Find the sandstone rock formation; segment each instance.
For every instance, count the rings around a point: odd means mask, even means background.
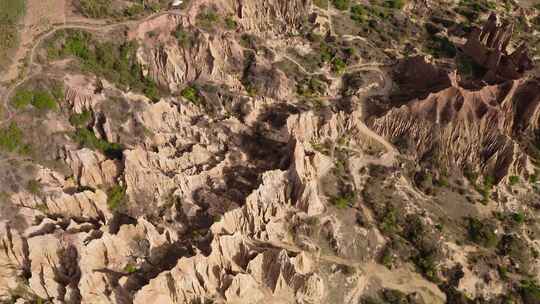
[[[488,82],[499,82],[506,79],[517,79],[521,77],[523,73],[532,68],[532,62],[528,53],[527,45],[523,43],[510,54],[507,53],[507,49],[510,43],[514,29],[514,24],[506,20],[502,25],[498,26],[498,17],[492,12],[482,29],[475,27],[472,30],[463,48],[464,53],[471,57],[475,63],[485,68],[488,71],[484,77]]]

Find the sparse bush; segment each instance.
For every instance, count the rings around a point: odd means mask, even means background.
[[[181,91],[181,96],[190,102],[196,105],[200,105],[202,101],[202,97],[200,94],[199,90],[194,86],[188,86]]]
[[[468,234],[470,239],[474,242],[482,246],[490,248],[496,246],[499,240],[497,236],[494,231],[495,231],[495,227],[492,223],[478,220],[479,219],[468,217]]]
[[[313,0],[314,5],[315,5],[320,8],[324,9],[328,9],[328,0]]]
[[[312,97],[321,96],[325,94],[326,94],[326,85],[321,81],[315,77],[309,77],[311,78],[304,79],[297,84],[297,94],[304,97]]]
[[[30,154],[30,145],[24,143],[23,138],[24,135],[22,131],[17,125],[17,124],[13,122],[6,128],[0,128],[0,150],[8,152],[16,152],[22,154]]]
[[[107,191],[107,204],[110,210],[113,211],[117,210],[125,201],[126,197],[126,188],[125,186],[115,185]]]
[[[116,84],[123,89],[128,89],[144,93],[148,97],[154,101],[158,100],[160,93],[156,83],[151,79],[144,76],[136,57],[137,44],[132,41],[122,43],[106,42],[101,42],[94,40],[91,34],[82,31],[72,30],[67,30],[58,34],[54,39],[59,40],[63,39],[64,43],[58,44],[53,42],[49,44],[48,53],[59,58],[74,56],[80,60],[82,68],[103,77]]]
[[[45,90],[37,90],[19,89],[11,101],[12,105],[17,109],[24,108],[30,104],[37,109],[41,111],[56,110],[58,106],[57,102],[54,96],[49,92]]]
[[[227,16],[224,21],[225,21],[225,28],[229,30],[236,30],[238,26],[238,24],[235,19],[231,16]]]
[[[341,74],[346,69],[347,65],[341,58],[337,57],[335,57],[332,61],[332,71],[333,71],[338,74]]]
[[[33,92],[30,91],[25,89],[19,89],[21,90],[17,90],[17,91],[11,102],[16,109],[20,109],[25,107],[29,105],[32,101],[33,97]]]
[[[36,180],[29,180],[27,183],[26,188],[30,194],[36,195],[40,194],[42,190],[42,186],[40,182]]]
[[[406,2],[405,0],[385,0],[384,5],[385,6],[394,9],[401,9],[405,6]]]
[[[509,183],[511,186],[516,185],[519,181],[519,179],[520,181],[519,176],[510,176],[509,179]]]
[[[105,140],[97,138],[95,134],[91,130],[84,128],[79,128],[71,137],[80,145],[91,149],[100,151],[109,158],[114,159],[121,159],[123,154],[123,148],[120,144],[114,143],[110,143]]]
[[[135,17],[142,14],[144,12],[145,8],[142,4],[136,3],[135,3],[124,9],[124,12],[123,12],[126,17]]]
[[[333,6],[340,10],[345,10],[349,8],[350,4],[350,0],[332,0],[332,4],[335,5]]]
[[[196,42],[196,35],[195,33],[184,28],[183,28],[180,24],[174,33],[174,35],[178,41],[179,46],[180,46],[184,48],[190,48],[194,46]]]
[[[79,113],[75,113],[70,116],[69,120],[72,125],[77,128],[86,127],[92,118],[92,113],[87,110],[82,111],[84,112]]]
[[[41,91],[36,91],[34,92],[34,96],[31,103],[33,106],[39,110],[55,110],[59,107],[56,101],[50,93],[46,91],[43,91],[39,90]]]
[[[78,10],[85,16],[92,18],[102,18],[110,16],[112,13],[112,5],[111,0],[79,0]]]
[[[520,283],[519,291],[524,303],[525,304],[536,304],[540,303],[540,287],[537,282],[536,282],[532,280],[525,280]]]
[[[349,192],[337,197],[336,197],[332,199],[332,204],[338,208],[340,209],[344,209],[351,206],[355,201],[357,196],[356,197],[356,193],[352,192]]]
[[[208,30],[213,29],[215,25],[219,22],[219,16],[216,9],[212,7],[210,7],[203,9],[196,17],[197,21],[197,25],[203,28]]]

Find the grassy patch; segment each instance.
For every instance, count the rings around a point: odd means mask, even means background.
[[[181,91],[181,96],[190,102],[196,105],[200,105],[202,103],[203,99],[197,87],[193,86],[188,86]]]
[[[334,197],[332,200],[332,204],[338,208],[340,209],[344,209],[351,206],[355,202],[357,197],[356,193],[352,192],[348,192],[338,197]]]
[[[25,154],[25,155],[30,153],[30,145],[24,142],[24,135],[21,129],[17,125],[16,123],[12,122],[9,126],[4,128],[0,128],[0,150],[8,152],[16,153]]]
[[[326,94],[326,84],[324,83],[316,77],[310,77],[305,79],[304,79],[297,84],[297,94],[304,97],[313,97],[322,96]]]
[[[496,2],[488,0],[460,0],[455,10],[457,13],[467,18],[469,22],[474,22],[478,19],[481,14],[486,13],[490,11],[494,11],[496,8]]]
[[[327,0],[313,0],[313,4],[318,7],[324,9],[328,9],[328,7],[329,1]]]
[[[491,222],[481,221],[475,218],[467,218],[468,223],[467,227],[469,239],[478,244],[485,247],[490,248],[495,247],[498,242],[498,238],[494,231],[495,231],[495,227]]]
[[[101,42],[94,39],[91,34],[82,31],[72,30],[67,30],[57,33],[53,40],[48,42],[47,52],[50,59],[57,59],[69,57],[74,57],[79,60],[83,69],[103,77],[114,83],[121,88],[141,92],[153,101],[157,101],[160,97],[160,93],[156,83],[151,79],[144,76],[140,66],[136,58],[137,45],[134,41],[122,42],[113,42],[111,41]]]
[[[215,26],[219,24],[220,20],[220,17],[218,13],[216,8],[210,7],[208,7],[200,11],[196,18],[196,24],[200,27],[207,30],[212,30]]]
[[[114,159],[121,159],[123,154],[123,148],[121,144],[115,143],[110,143],[106,140],[97,138],[94,133],[90,130],[86,128],[79,128],[72,136],[73,140],[77,142],[80,145],[87,148],[100,151],[109,158]]]
[[[509,182],[510,186],[516,185],[520,180],[519,176],[510,176],[509,178]]]
[[[89,110],[85,110],[81,113],[75,113],[70,116],[69,120],[72,125],[77,128],[79,128],[86,127],[89,122],[90,122],[92,118],[92,114]]]
[[[58,110],[58,104],[57,99],[55,95],[59,96],[63,96],[63,92],[61,93],[56,92],[54,95],[50,92],[46,90],[31,90],[23,88],[22,89],[18,89],[11,101],[12,105],[17,109],[25,108],[30,105],[41,111]]]
[[[107,204],[110,210],[113,211],[117,210],[120,207],[125,203],[126,197],[126,188],[125,186],[115,185],[107,191]]]
[[[349,8],[350,4],[350,0],[332,0],[332,3],[334,7],[340,10],[347,10]]]
[[[40,194],[42,190],[42,186],[40,182],[36,180],[29,180],[27,183],[26,188],[30,194],[38,195]]]
[[[0,67],[8,63],[10,59],[10,52],[19,44],[19,38],[17,26],[21,18],[25,12],[25,0],[2,0],[0,3]]]

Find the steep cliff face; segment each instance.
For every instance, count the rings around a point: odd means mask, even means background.
[[[428,158],[435,160],[448,167],[455,166],[477,170],[493,176],[498,180],[511,173],[532,173],[527,171],[528,157],[524,150],[523,143],[527,140],[526,136],[534,133],[538,128],[538,118],[540,97],[539,90],[540,82],[536,79],[520,79],[522,80],[509,81],[499,85],[486,86],[474,91],[463,88],[455,81],[445,89],[429,94],[426,98],[413,100],[398,108],[393,108],[381,116],[370,121],[370,125],[380,134],[396,142],[406,143],[418,159]]]

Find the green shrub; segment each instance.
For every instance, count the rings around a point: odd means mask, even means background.
[[[384,2],[384,6],[389,8],[396,9],[401,9],[405,6],[406,2],[405,0],[387,0]]]
[[[202,97],[199,92],[199,91],[196,87],[192,86],[188,86],[181,91],[181,96],[190,102],[196,105],[200,105],[202,101]]]
[[[335,5],[333,6],[340,10],[345,10],[349,8],[350,4],[350,0],[332,0],[332,4]]]
[[[110,16],[112,13],[112,4],[111,0],[79,0],[79,4],[78,9],[84,16],[92,18],[102,18]]]
[[[236,30],[238,26],[238,24],[235,19],[231,16],[227,16],[225,19],[225,28],[229,30]]]
[[[110,210],[113,211],[117,210],[125,201],[126,197],[126,188],[125,186],[115,185],[107,191],[107,204]]]
[[[159,99],[160,92],[155,82],[151,79],[144,76],[136,57],[137,45],[134,41],[130,41],[121,43],[109,42],[100,42],[94,39],[92,35],[83,31],[73,30],[66,30],[54,38],[57,39],[63,39],[65,43],[59,44],[49,43],[48,53],[54,54],[60,58],[72,56],[78,58],[81,63],[82,68],[107,79],[123,89],[129,89],[134,91],[141,92],[154,101]]]
[[[26,0],[2,0],[0,3],[0,71],[7,65],[13,57],[11,55],[13,51],[19,43],[19,32],[18,27],[19,21],[25,13]]]
[[[42,186],[40,182],[36,180],[29,180],[27,183],[26,188],[31,194],[36,195],[40,194],[42,190]]]
[[[16,152],[22,154],[30,154],[30,145],[24,143],[23,138],[24,135],[22,131],[17,125],[17,124],[13,122],[6,128],[0,128],[0,150],[8,152]]]
[[[114,159],[121,159],[123,154],[123,148],[120,144],[114,143],[110,143],[102,139],[98,139],[92,131],[85,128],[81,128],[76,130],[72,137],[74,141],[75,141],[80,145],[87,148],[100,151],[109,158]]]
[[[304,79],[297,84],[297,94],[304,97],[312,97],[321,96],[325,94],[326,92],[326,85],[321,81],[315,77],[309,77],[311,78]]]
[[[340,74],[344,72],[347,67],[347,64],[341,58],[337,57],[335,57],[332,61],[332,71],[333,71],[338,74]]]
[[[351,19],[359,23],[363,23],[363,22],[367,21],[369,13],[364,5],[353,5],[350,10],[351,14]]]
[[[174,35],[178,41],[179,46],[183,47],[184,48],[190,48],[194,46],[196,42],[196,37],[195,33],[192,32],[185,29],[181,26],[178,26],[178,27],[174,33]]]
[[[215,25],[219,22],[219,16],[216,9],[212,7],[208,8],[206,8],[199,13],[196,18],[197,20],[197,25],[201,27],[202,28],[209,30],[209,29],[213,29]]]
[[[357,197],[355,192],[350,192],[342,195],[343,196],[336,197],[332,199],[332,204],[337,207],[337,208],[342,209],[346,208],[350,206],[355,202]]]
[[[124,10],[124,15],[128,17],[135,17],[143,13],[145,9],[145,8],[142,4],[136,3],[131,5]]]
[[[75,113],[70,116],[69,120],[72,125],[77,128],[86,127],[92,118],[92,113],[87,110],[82,111],[84,112],[79,113]]]
[[[313,0],[313,4],[318,7],[324,9],[328,9],[328,0]]]
[[[512,186],[518,183],[520,179],[519,180],[519,176],[510,176],[509,178],[509,182],[511,186]]]
[[[470,239],[474,242],[485,247],[491,248],[496,246],[498,242],[498,238],[494,231],[495,229],[494,225],[488,222],[481,221],[475,218],[468,218],[468,234]]]
[[[31,104],[33,97],[33,92],[25,89],[19,89],[21,90],[17,90],[11,102],[13,106],[17,109],[20,109],[25,107]]]
[[[56,101],[52,95],[47,91],[43,91],[39,90],[41,91],[35,91],[34,94],[31,104],[36,108],[39,110],[55,110],[59,107]]]
[[[529,280],[525,280],[520,283],[519,291],[524,303],[525,304],[536,304],[540,303],[540,286],[535,281]]]

